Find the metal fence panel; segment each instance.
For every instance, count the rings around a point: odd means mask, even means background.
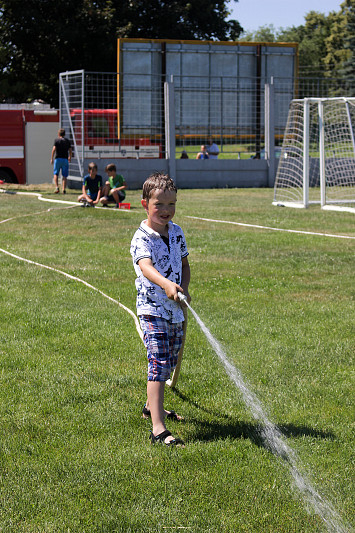
[[[276,144],[281,143],[287,120],[289,105],[292,99],[300,93],[312,96],[320,96],[347,89],[337,80],[295,80],[291,77],[262,77],[184,75],[164,76],[153,74],[155,64],[160,58],[152,53],[150,63],[139,58],[146,72],[131,74],[104,73],[80,71],[61,73],[60,78],[60,99],[61,123],[74,145],[74,156],[71,166],[71,174],[79,179],[86,173],[87,162],[93,159],[109,162],[114,159],[162,159],[173,157],[172,150],[171,128],[168,148],[166,120],[167,114],[173,112],[175,133],[175,158],[179,158],[184,150],[190,158],[195,158],[200,146],[213,137],[220,150],[219,159],[247,159],[265,157],[265,133],[271,134],[265,120],[265,85],[271,83],[273,87],[273,118],[274,140]],[[207,53],[201,56],[201,61],[209,60],[214,72],[220,72],[234,61],[239,70],[240,57],[222,53],[219,63]],[[196,59],[196,54],[191,56],[178,53],[173,61],[179,62],[181,69],[191,69]],[[164,100],[164,85],[167,80],[174,92],[174,110],[167,110]],[[274,61],[274,57],[266,57],[267,62]],[[249,61],[247,54],[243,60]]]

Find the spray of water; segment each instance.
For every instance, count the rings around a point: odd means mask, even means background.
[[[339,516],[330,503],[325,500],[313,487],[307,476],[301,473],[299,465],[300,463],[295,452],[285,441],[285,437],[277,426],[269,420],[257,396],[252,392],[239,371],[228,359],[224,351],[218,341],[216,340],[200,318],[187,302],[185,298],[181,298],[186,304],[192,313],[211,346],[218,356],[230,378],[241,392],[245,403],[254,417],[261,424],[261,435],[265,444],[272,452],[275,456],[279,457],[288,468],[292,476],[295,485],[301,494],[305,501],[324,522],[328,530],[333,533],[349,533],[349,531],[343,524]]]

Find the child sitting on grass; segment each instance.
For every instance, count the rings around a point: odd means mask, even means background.
[[[105,206],[109,203],[115,203],[117,208],[119,207],[119,203],[123,202],[125,199],[125,189],[128,187],[122,175],[116,173],[116,165],[112,163],[106,166],[105,170],[108,175],[108,180],[106,181],[102,191],[101,203]]]
[[[82,188],[82,194],[78,196],[78,202],[83,202],[85,205],[95,207],[98,203],[100,199],[102,187],[102,177],[97,174],[97,166],[95,162],[91,162],[88,167],[89,174],[84,177]]]
[[[174,438],[165,425],[165,417],[182,420],[176,413],[164,410],[164,399],[165,383],[169,378],[177,363],[178,354],[182,343],[184,316],[178,293],[184,293],[189,303],[191,299],[188,292],[190,277],[187,246],[182,228],[172,222],[175,211],[177,190],[173,180],[164,174],[154,173],[144,182],[142,204],[147,214],[147,220],[143,221],[133,237],[131,245],[131,253],[136,274],[137,310],[144,336],[144,343],[147,350],[148,364],[147,402],[143,409],[143,416],[151,416],[153,428],[150,436],[152,443],[159,442],[169,445],[183,444],[180,438]]]

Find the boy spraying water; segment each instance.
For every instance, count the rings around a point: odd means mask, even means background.
[[[165,425],[165,418],[182,419],[174,412],[164,410],[164,399],[165,383],[169,378],[177,363],[178,355],[182,343],[184,314],[180,303],[179,292],[185,294],[189,303],[191,299],[188,292],[190,277],[190,269],[187,257],[188,253],[184,234],[181,228],[172,222],[175,211],[177,190],[173,180],[164,174],[154,173],[143,184],[143,197],[141,202],[147,214],[147,220],[143,221],[133,237],[131,245],[131,253],[136,274],[137,304],[137,313],[139,317],[144,337],[144,343],[147,350],[148,364],[147,402],[143,409],[143,417],[151,416],[153,427],[150,436],[152,443],[159,442],[169,445],[183,444],[180,438],[174,438]]]

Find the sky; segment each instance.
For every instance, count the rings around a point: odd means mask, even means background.
[[[305,23],[305,15],[311,11],[316,11],[327,15],[332,11],[340,12],[340,5],[343,0],[245,0],[240,0],[237,2],[232,1],[227,3],[228,9],[232,12],[229,18],[238,20],[245,31],[250,32],[256,31],[262,26],[268,26],[272,24],[276,29],[302,25]]]

